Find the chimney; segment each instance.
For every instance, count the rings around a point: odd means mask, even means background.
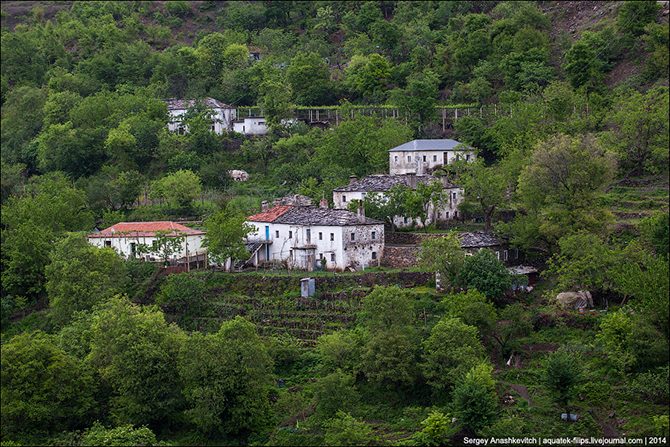
[[[349,185],[350,185],[357,181],[357,176],[354,175],[350,175],[349,178]]]
[[[261,202],[261,211],[265,212],[266,211],[267,211],[269,207],[268,205],[268,201],[265,200]]]
[[[406,174],[407,178],[407,185],[412,189],[416,189],[417,181],[416,174],[414,173],[408,173]]]
[[[358,203],[357,214],[359,222],[364,223],[366,219],[365,216],[365,211],[364,207],[363,200],[359,200]]]
[[[324,197],[320,200],[319,205],[319,207],[322,208],[326,209],[330,207],[329,206],[328,200]]]

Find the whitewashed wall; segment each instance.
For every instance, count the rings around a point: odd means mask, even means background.
[[[99,247],[103,247],[110,246],[114,249],[122,256],[128,258],[132,255],[132,244],[135,243],[137,248],[141,243],[150,247],[157,238],[151,237],[118,237],[110,238],[88,237],[89,244]],[[207,252],[203,244],[204,235],[188,235],[182,245],[181,251],[172,255],[171,259],[177,259],[185,257],[188,251],[189,256],[203,253]],[[158,260],[161,256],[157,253],[149,253],[148,255]],[[105,242],[108,242],[112,245],[106,245]]]
[[[427,170],[435,167],[453,163],[458,158],[466,159],[469,161],[474,161],[476,157],[475,151],[455,151],[415,151],[389,152],[389,173],[393,175],[398,175],[410,173],[425,174]]]

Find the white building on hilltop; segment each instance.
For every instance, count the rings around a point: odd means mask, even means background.
[[[416,139],[403,144],[389,150],[389,173],[393,175],[413,173],[417,175],[421,175],[429,172],[436,167],[450,164],[457,159],[463,159],[467,161],[475,161],[476,154],[474,149],[455,140],[449,139]]]
[[[236,108],[212,98],[204,98],[200,103],[212,111],[212,120],[210,130],[220,135],[233,129],[233,123],[237,116],[237,112]],[[185,100],[175,99],[169,99],[165,101],[167,105],[169,116],[168,129],[172,132],[183,134],[189,131],[184,121],[186,113],[196,105],[198,101],[194,99]]]
[[[183,237],[180,248],[169,256],[169,261],[178,261],[184,259],[205,258],[206,250],[203,246],[203,240],[206,232],[193,229],[177,223],[168,221],[156,221],[154,222],[121,222],[96,233],[89,234],[87,238],[89,243],[98,247],[109,247],[114,249],[122,256],[126,258],[139,258],[149,261],[160,261],[162,254],[157,252],[144,252],[143,248],[152,246],[159,237],[177,238]]]
[[[379,265],[384,250],[384,226],[382,222],[365,217],[362,211],[355,213],[345,210],[327,208],[327,201],[322,201],[321,206],[302,206],[280,205],[265,209],[260,213],[248,217],[246,221],[256,229],[247,238],[252,251],[252,264],[257,265],[264,262],[285,262],[289,268],[311,271],[321,266],[331,270],[358,269]]]

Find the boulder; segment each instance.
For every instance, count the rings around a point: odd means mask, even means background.
[[[557,305],[563,309],[576,309],[593,308],[593,301],[590,292],[586,291],[578,291],[576,292],[563,292],[558,294],[556,298]]]

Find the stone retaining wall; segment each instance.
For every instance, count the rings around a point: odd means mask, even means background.
[[[384,254],[381,260],[381,265],[386,267],[399,268],[404,268],[416,266],[417,261],[418,247],[414,245],[399,245],[391,246],[387,245],[384,250]]]

